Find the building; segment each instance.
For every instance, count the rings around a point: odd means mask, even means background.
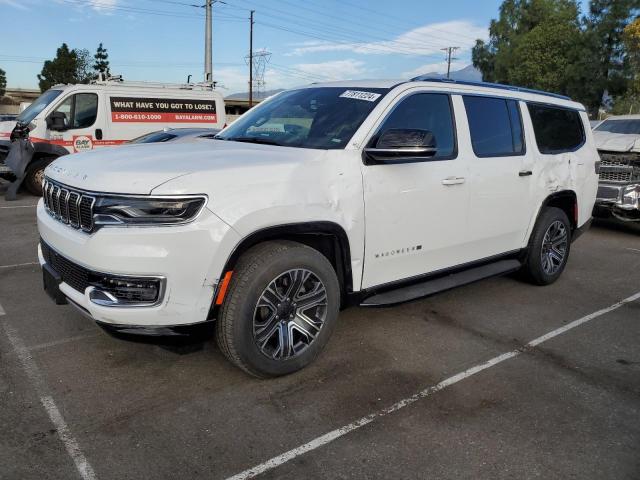
[[[41,94],[40,90],[36,89],[7,88],[3,97],[0,97],[0,114],[17,114],[21,112],[20,104],[30,104]]]

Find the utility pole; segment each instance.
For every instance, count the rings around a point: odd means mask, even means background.
[[[205,56],[204,63],[205,67],[204,76],[204,81],[208,82],[212,81],[212,5],[214,0],[206,0],[205,8],[206,12],[205,19]]]
[[[446,47],[441,49],[442,50],[446,52],[447,52],[447,77],[445,78],[449,79],[450,77],[451,61],[457,59],[452,57],[453,52],[454,52],[460,48],[458,47]]]
[[[254,16],[255,10],[250,10],[250,31],[249,54],[249,108],[251,108],[253,103],[253,36]]]

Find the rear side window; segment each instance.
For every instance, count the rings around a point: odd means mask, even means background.
[[[516,100],[473,96],[464,96],[463,98],[468,119],[474,153],[479,157],[489,157],[519,155],[524,153],[524,147],[522,123],[518,104]]]
[[[435,136],[437,152],[430,160],[439,159],[449,159],[454,157],[456,152],[456,140],[454,126],[454,122],[449,95],[432,93],[422,93],[408,96],[398,104],[385,120],[378,133],[381,133],[389,129],[418,129],[430,131]]]
[[[579,112],[572,110],[559,107],[529,103],[527,106],[530,114],[539,151],[544,154],[551,154],[577,150],[584,142],[584,132],[582,123]]]

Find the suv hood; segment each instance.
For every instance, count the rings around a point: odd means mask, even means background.
[[[80,189],[97,192],[133,194],[150,194],[153,189],[173,179],[193,173],[201,173],[263,165],[274,165],[286,163],[298,163],[302,160],[320,156],[325,152],[317,150],[283,147],[218,140],[210,140],[205,142],[189,143],[165,143],[132,145],[100,149],[84,153],[73,154],[61,157],[48,166],[45,172],[50,179]]]
[[[622,152],[635,151],[640,151],[640,135],[611,133],[602,131],[593,131],[594,141],[598,150]]]

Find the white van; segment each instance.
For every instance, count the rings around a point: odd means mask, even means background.
[[[33,155],[26,167],[24,178],[25,185],[31,193],[41,195],[41,186],[45,167],[55,159],[63,155],[95,149],[100,147],[118,145],[145,134],[167,127],[209,127],[213,129],[222,129],[226,122],[223,97],[208,84],[168,84],[141,82],[126,82],[117,76],[89,84],[67,85],[57,85],[46,91],[17,117],[17,122],[0,122],[0,163],[7,155],[13,139],[28,136],[34,147]],[[0,173],[10,173],[6,165],[0,164]]]

